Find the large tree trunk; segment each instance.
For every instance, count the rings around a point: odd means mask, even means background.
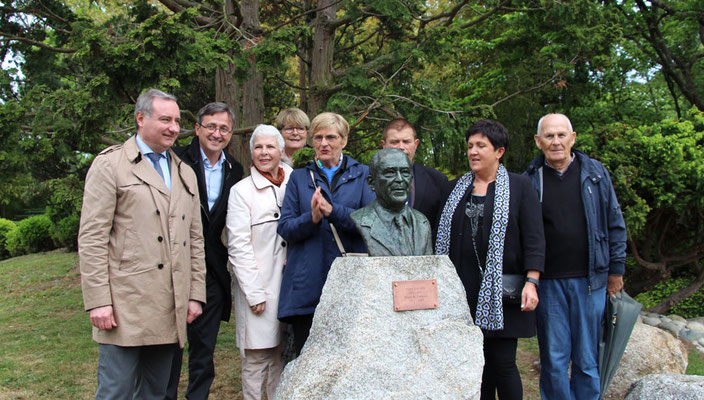
[[[309,92],[306,88],[307,88],[310,81],[310,72],[312,44],[310,39],[306,36],[298,40],[299,66],[299,74],[298,78],[299,94],[299,107],[310,116],[313,116],[309,109],[309,104],[308,100]],[[309,11],[312,7],[312,0],[303,0],[303,12]],[[312,27],[314,14],[310,13],[306,15],[306,24]]]
[[[241,91],[238,83],[234,78],[234,65],[230,64],[227,69],[217,68],[215,78],[216,100],[228,104],[233,111],[235,118],[233,122],[233,128],[243,127],[240,96]],[[226,150],[245,167],[245,173],[247,173],[247,166],[249,154],[247,150],[246,135],[240,134],[234,134]]]
[[[263,77],[256,69],[256,60],[250,53],[249,58],[250,63],[245,78],[241,83],[234,78],[235,69],[233,64],[226,69],[219,68],[216,72],[216,100],[224,102],[232,108],[236,119],[233,123],[233,128],[241,128],[253,126],[262,122],[264,108],[263,95]],[[240,39],[240,46],[246,51],[257,44],[261,38],[262,30],[259,23],[259,0],[244,0],[240,5],[240,11],[242,15],[242,23],[239,27],[244,36]],[[249,147],[250,132],[234,134],[228,148],[228,152],[234,156],[245,168],[245,174],[249,173],[248,167],[251,163]],[[227,6],[228,15],[232,15],[234,9],[233,0],[227,0]]]
[[[333,81],[333,63],[335,31],[335,26],[329,23],[335,20],[337,5],[337,0],[322,0],[318,2],[318,10],[314,25],[314,30],[313,45],[311,57],[311,73],[309,85],[309,114],[314,115],[325,110],[328,98]]]

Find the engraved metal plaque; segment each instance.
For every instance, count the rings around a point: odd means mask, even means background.
[[[393,281],[394,311],[404,311],[426,309],[434,309],[438,307],[438,298],[437,283],[436,279],[430,279],[426,280],[417,280]]]

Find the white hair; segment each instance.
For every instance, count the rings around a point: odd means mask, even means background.
[[[538,122],[537,129],[537,133],[538,137],[541,133],[541,131],[543,120],[547,117],[556,116],[560,116],[564,117],[567,123],[569,132],[571,133],[574,132],[571,123],[569,119],[566,115],[559,113],[549,113],[540,118]]]
[[[253,152],[255,139],[260,136],[275,137],[279,146],[281,152],[284,153],[285,142],[283,137],[277,128],[271,125],[259,124],[254,130],[251,136],[250,141],[250,156]]]

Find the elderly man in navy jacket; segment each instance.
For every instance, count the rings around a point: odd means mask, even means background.
[[[526,172],[538,193],[541,200],[546,243],[545,269],[538,290],[537,324],[541,363],[540,391],[543,399],[600,399],[600,384],[597,359],[602,317],[604,313],[606,294],[613,295],[622,289],[625,266],[626,232],[624,220],[607,170],[601,163],[572,148],[576,135],[568,118],[561,114],[548,114],[540,119],[535,140],[537,146],[544,153],[532,162]]]
[[[225,225],[230,188],[242,178],[243,167],[225,150],[232,136],[234,115],[226,104],[218,102],[206,104],[199,112],[195,129],[196,136],[189,145],[175,150],[176,154],[193,169],[196,175],[201,204],[201,215],[205,245],[206,277],[206,288],[207,302],[200,317],[188,327],[189,355],[189,381],[186,395],[187,399],[207,399],[215,375],[213,357],[221,320],[229,321],[232,303],[230,274],[227,269],[227,249],[222,242],[221,235]],[[176,399],[181,368],[181,353],[174,358],[166,399]]]

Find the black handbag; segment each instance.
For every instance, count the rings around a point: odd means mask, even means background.
[[[502,274],[502,288],[503,296],[502,294],[504,304],[521,304],[522,291],[525,283],[525,276],[521,274]]]
[[[502,298],[503,304],[520,305],[522,298],[522,292],[525,282],[525,276],[521,274],[502,274]],[[474,236],[470,235],[471,237],[475,255],[477,260],[478,267],[483,277],[484,271],[480,261]]]

